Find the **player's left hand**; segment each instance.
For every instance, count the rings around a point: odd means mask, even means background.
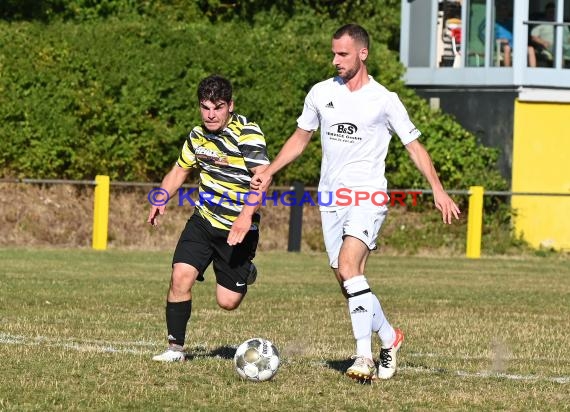
[[[265,172],[257,173],[252,177],[250,184],[250,188],[257,191],[262,192],[266,192],[272,181],[272,175]]]
[[[456,204],[449,196],[445,191],[443,191],[436,193],[434,191],[434,202],[437,209],[441,211],[442,215],[443,222],[447,224],[451,224],[454,216],[458,221],[460,213],[460,210]]]
[[[227,243],[231,246],[241,243],[251,228],[252,220],[251,216],[240,214],[234,222],[231,228],[228,236]]]

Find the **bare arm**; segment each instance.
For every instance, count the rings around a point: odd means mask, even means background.
[[[182,185],[191,172],[191,169],[185,169],[175,164],[174,166],[163,179],[161,185],[161,189],[165,190],[168,194],[169,198],[173,196]],[[166,204],[162,205],[152,205],[147,221],[150,224],[154,226],[158,226],[158,219],[159,215],[164,215],[166,206]]]
[[[451,224],[453,215],[457,219],[459,219],[460,209],[444,190],[428,152],[418,140],[415,140],[406,145],[407,151],[417,168],[426,178],[432,189],[436,208],[441,211],[443,220],[444,223]]]
[[[293,134],[289,137],[272,163],[263,171],[256,173],[251,182],[251,188],[255,190],[259,189],[265,192],[270,184],[273,175],[286,166],[298,158],[303,152],[310,141],[314,131],[309,131],[299,128],[297,128]]]
[[[540,37],[535,35],[531,35],[531,41],[535,43],[546,49],[550,49],[551,45],[548,41]]]
[[[232,246],[242,242],[251,227],[253,215],[261,206],[264,190],[259,189],[251,189],[248,194],[244,205],[239,215],[232,225],[232,226],[228,235],[227,243]],[[251,169],[250,171],[255,175],[259,173],[263,173],[268,167],[268,165],[262,165]]]

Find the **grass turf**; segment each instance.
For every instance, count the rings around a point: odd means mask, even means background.
[[[570,410],[570,262],[564,258],[500,258],[473,260],[461,258],[391,257],[372,254],[366,274],[391,323],[403,329],[406,339],[399,353],[399,370],[394,379],[361,386],[343,376],[355,348],[346,305],[323,254],[261,252],[256,260],[260,274],[238,311],[226,312],[216,306],[214,275],[207,271],[206,280],[194,288],[192,317],[187,334],[187,350],[193,360],[175,364],[159,364],[149,359],[165,348],[164,301],[168,284],[171,254],[166,252],[21,249],[1,249],[0,254],[0,354],[3,363],[0,378],[0,410],[191,410],[195,411],[288,410],[364,411],[371,410]],[[233,369],[232,356],[238,343],[257,335],[272,340],[282,353],[282,364],[274,380],[262,383],[242,381]]]

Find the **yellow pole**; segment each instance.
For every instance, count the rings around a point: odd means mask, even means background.
[[[482,227],[483,205],[483,200],[484,188],[481,186],[471,186],[470,188],[468,216],[467,235],[466,256],[469,258],[479,258],[481,250]]]
[[[96,250],[106,250],[107,248],[108,225],[109,207],[109,193],[110,181],[109,176],[97,175],[95,179],[94,204],[93,234],[92,243],[92,248]]]

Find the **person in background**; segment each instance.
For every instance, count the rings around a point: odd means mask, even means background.
[[[503,54],[503,66],[510,67],[512,66],[513,35],[512,4],[511,6],[505,1],[497,2],[497,6],[495,26],[495,39],[499,42],[501,50]]]
[[[531,40],[541,55],[548,63],[547,65],[552,66],[554,59],[555,34],[556,26],[552,24],[539,24],[531,29]],[[563,51],[563,57],[566,61],[570,60],[570,32],[567,26],[562,27],[563,32],[562,45]],[[544,17],[544,21],[550,22],[555,21],[555,4],[551,2],[545,5]]]
[[[499,50],[495,51],[502,54],[502,65],[506,67],[512,66],[513,34],[512,5],[505,0],[496,2],[496,14],[494,26],[494,38],[498,45]],[[483,20],[479,27],[479,36],[482,42],[485,43],[486,20]]]

